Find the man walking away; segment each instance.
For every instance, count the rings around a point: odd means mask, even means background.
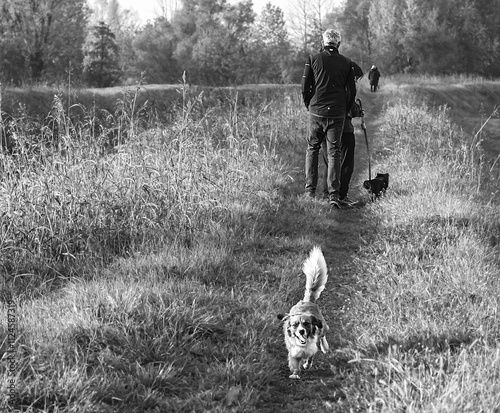
[[[328,29],[323,34],[324,49],[319,53],[308,58],[306,62],[302,82],[303,101],[310,114],[310,133],[306,152],[305,167],[305,193],[314,198],[318,182],[318,159],[322,142],[326,139],[328,163],[327,183],[329,196],[329,201],[332,206],[339,207],[339,198],[341,167],[341,139],[346,113],[350,110],[356,95],[355,81],[350,59],[340,54],[338,50],[341,42],[341,34],[333,29]]]
[[[341,179],[339,194],[339,202],[341,206],[350,206],[358,203],[348,198],[348,194],[351,178],[354,170],[355,152],[355,129],[352,123],[352,117],[360,117],[364,115],[364,112],[360,106],[354,103],[349,112],[347,113],[344,125],[341,141]],[[356,83],[364,76],[363,72],[360,66],[352,60],[352,66]],[[325,144],[322,147],[322,153],[325,165],[326,166],[328,161],[325,148]],[[323,181],[324,190],[327,195],[327,183],[327,174],[325,170]]]
[[[371,92],[376,92],[377,88],[378,90],[379,79],[381,76],[380,72],[376,66],[374,65],[373,64],[369,72],[368,77],[370,84],[370,88]]]

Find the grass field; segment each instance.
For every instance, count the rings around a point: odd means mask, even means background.
[[[297,86],[236,90],[202,91],[179,87],[177,106],[160,123],[151,111],[146,122],[141,122],[139,98],[131,92],[113,119],[121,126],[111,140],[107,128],[95,128],[92,109],[84,108],[78,122],[68,118],[64,100],[51,113],[53,131],[33,140],[28,119],[18,118],[10,125],[11,153],[2,153],[0,174],[1,368],[1,411],[63,412],[500,412],[500,221],[498,184],[500,172],[494,127],[500,84],[473,79],[437,79],[382,79],[380,92],[374,93],[362,82],[359,93],[365,107],[368,136],[371,144],[373,172],[390,172],[388,195],[373,204],[361,186],[368,174],[363,132],[356,119],[357,161],[350,197],[360,199],[359,208],[332,211],[324,200],[301,197],[307,116]],[[323,247],[330,278],[319,303],[331,328],[328,338],[331,352],[317,357],[313,366],[298,382],[288,379],[286,355],[278,313],[287,311],[303,294],[302,262],[314,244]],[[463,88],[484,106],[466,109],[460,94]],[[170,108],[168,102],[156,102],[157,107]]]

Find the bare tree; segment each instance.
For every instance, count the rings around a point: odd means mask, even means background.
[[[323,25],[325,16],[334,9],[334,0],[290,0],[289,7],[289,17],[291,33],[304,52],[308,52],[317,48],[321,40],[321,34],[324,29]]]
[[[93,10],[93,14],[92,23],[96,24],[101,21],[105,21],[106,19],[108,8],[108,0],[94,0],[90,3],[91,5],[91,9]]]
[[[160,17],[167,18],[165,19],[171,20],[176,11],[180,8],[181,4],[181,0],[156,0],[157,4],[157,8],[155,8],[155,13]]]

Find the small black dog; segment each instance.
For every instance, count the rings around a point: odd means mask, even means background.
[[[384,174],[378,173],[374,179],[364,181],[363,186],[366,189],[372,194],[372,201],[374,197],[378,199],[383,192],[384,196],[389,185],[389,174],[387,173]]]

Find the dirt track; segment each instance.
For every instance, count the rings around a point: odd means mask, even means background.
[[[349,411],[349,407],[344,401],[349,383],[356,378],[346,376],[349,371],[348,359],[338,351],[351,337],[346,327],[349,323],[348,304],[349,297],[356,288],[353,284],[354,259],[361,243],[367,241],[374,229],[374,225],[365,207],[368,197],[361,184],[368,177],[368,165],[365,138],[358,119],[354,119],[356,142],[356,160],[351,189],[349,196],[361,201],[356,208],[340,210],[332,209],[325,200],[310,200],[302,198],[305,143],[304,139],[297,139],[294,160],[297,173],[293,176],[294,183],[281,209],[277,215],[282,222],[274,222],[278,226],[289,224],[288,237],[309,239],[310,243],[322,246],[329,270],[329,278],[326,289],[319,301],[331,330],[328,339],[331,351],[325,355],[319,353],[316,357],[311,370],[302,373],[301,380],[289,380],[285,346],[275,349],[275,354],[280,360],[282,380],[272,384],[273,400],[266,400],[262,406],[262,412],[316,412]],[[373,94],[362,85],[358,95],[363,103],[368,136],[372,152],[376,147],[377,131],[379,127],[378,115],[383,104],[385,94],[382,90]],[[303,295],[303,285],[292,286],[295,295],[289,304],[293,305]]]

